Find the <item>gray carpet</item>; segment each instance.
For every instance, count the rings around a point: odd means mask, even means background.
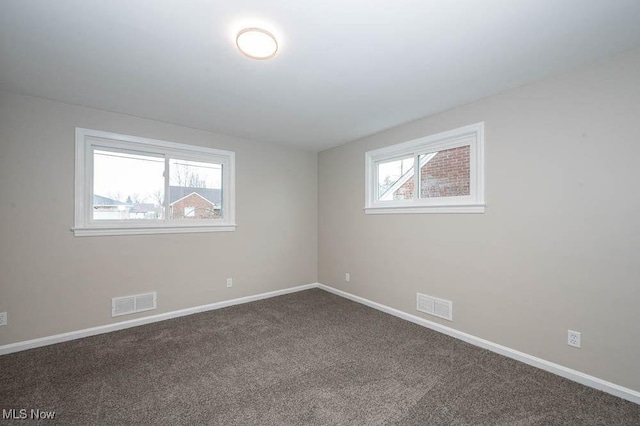
[[[487,424],[520,425],[574,424],[579,425],[640,425],[640,406],[572,382],[333,295],[317,289],[27,351],[0,357],[0,408],[56,410],[56,419],[42,424],[153,424],[286,425],[319,424],[480,425]],[[21,420],[0,420],[0,425],[29,423]]]

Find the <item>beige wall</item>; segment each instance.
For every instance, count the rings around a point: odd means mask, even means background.
[[[319,154],[319,281],[323,283],[524,352],[636,390],[640,388],[640,206],[640,51],[636,51],[522,88],[380,133]],[[486,124],[486,214],[364,215],[364,155],[366,151],[482,121]],[[415,309],[416,291],[454,301],[454,323],[418,313]],[[567,347],[567,328],[582,332],[582,349]],[[351,273],[351,283],[344,283],[345,271]]]
[[[0,311],[8,311],[10,325],[0,328],[0,345],[146,316],[149,312],[111,319],[111,297],[157,290],[159,313],[310,283],[317,282],[317,154],[284,147],[251,142],[168,124],[16,95],[0,94],[0,274]],[[237,231],[220,233],[94,237],[74,237],[72,233],[74,204],[74,130],[75,126],[236,151]],[[234,287],[226,288],[226,277],[234,277]]]

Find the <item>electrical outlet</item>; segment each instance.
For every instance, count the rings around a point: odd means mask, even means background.
[[[0,312],[0,326],[4,326],[7,325],[8,319],[7,313],[5,312]]]
[[[350,273],[345,273],[345,282],[350,282]]]
[[[232,278],[227,278],[226,283],[227,288],[232,287],[233,283]]]
[[[576,331],[570,330],[568,330],[568,345],[573,347],[580,348],[581,348],[581,333]]]

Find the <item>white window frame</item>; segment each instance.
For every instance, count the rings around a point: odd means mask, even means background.
[[[235,152],[195,146],[83,128],[76,128],[75,135],[75,216],[73,232],[77,236],[93,236],[206,232],[235,231],[236,227],[235,218]],[[183,220],[167,218],[170,214],[169,203],[169,177],[165,175],[165,218],[153,220],[97,220],[92,217],[93,201],[93,153],[95,149],[103,149],[121,151],[132,151],[144,155],[165,156],[165,170],[169,170],[169,158],[222,164],[222,219]]]
[[[365,202],[364,213],[369,214],[426,213],[484,213],[485,209],[484,130],[484,121],[475,124],[367,152],[365,156]],[[419,160],[420,156],[439,151],[456,148],[463,146],[470,146],[470,196],[419,198],[420,176]],[[378,200],[378,163],[409,156],[414,156],[414,172],[413,176],[414,184],[414,194],[412,199],[394,200]]]

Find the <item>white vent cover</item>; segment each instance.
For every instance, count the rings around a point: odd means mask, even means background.
[[[129,296],[112,298],[112,317],[123,315],[131,314],[144,311],[156,309],[156,292],[149,293]]]
[[[154,293],[150,293],[139,295],[135,297],[135,308],[137,312],[155,309],[156,307],[156,296],[155,291]]]
[[[431,315],[446,319],[446,320],[453,321],[452,314],[453,309],[452,305],[452,301],[437,298],[423,294],[417,293],[417,310]]]
[[[135,297],[131,296],[127,297],[113,298],[112,300],[112,317],[133,313],[135,312]]]

